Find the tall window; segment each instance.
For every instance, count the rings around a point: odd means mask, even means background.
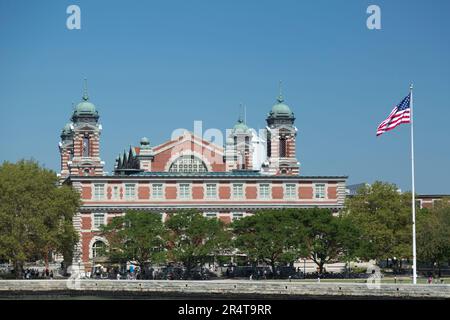
[[[136,198],[136,188],[135,184],[125,184],[125,199],[130,200],[132,200]]]
[[[97,200],[103,200],[105,196],[105,185],[103,184],[94,184],[94,199]]]
[[[197,157],[193,156],[180,156],[172,163],[169,169],[170,172],[205,172],[208,170],[202,160]]]
[[[296,189],[296,185],[294,184],[286,184],[285,187],[285,192],[284,197],[287,199],[295,199],[297,196]]]
[[[270,199],[270,185],[268,184],[260,184],[259,189],[259,198],[262,199]]]
[[[281,137],[279,141],[279,157],[286,157],[287,141],[285,137]]]
[[[89,138],[90,137],[86,136],[84,137],[83,137],[82,154],[83,157],[89,157],[90,150],[90,143]]]
[[[161,184],[153,184],[152,187],[152,197],[156,199],[162,199],[163,197],[163,185]]]
[[[236,220],[240,219],[244,217],[244,213],[240,212],[233,212],[231,213],[232,219],[232,220]]]
[[[95,241],[92,247],[92,255],[95,259],[95,257],[100,257],[104,255],[105,253],[106,248],[106,244],[102,241]]]
[[[182,199],[189,199],[191,196],[190,184],[180,184],[179,187],[179,198]]]
[[[212,218],[217,218],[217,212],[205,212],[204,215],[205,217]]]
[[[325,197],[325,184],[315,184],[315,198],[318,199],[324,199]]]
[[[233,192],[232,194],[234,199],[242,199],[244,196],[243,188],[243,184],[233,184]]]
[[[119,186],[113,186],[112,192],[112,196],[114,200],[119,200],[120,198],[120,191]]]
[[[206,184],[206,198],[209,199],[213,199],[217,198],[217,185],[215,184]]]
[[[99,229],[100,227],[101,226],[105,224],[105,214],[101,213],[96,213],[94,214],[93,229]]]
[[[246,160],[247,155],[249,155],[250,149],[250,137],[246,136],[245,139],[245,146],[244,159],[242,159],[243,165],[243,169],[247,169],[247,165]]]

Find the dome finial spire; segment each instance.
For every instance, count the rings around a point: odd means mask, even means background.
[[[281,103],[284,101],[282,94],[282,82],[283,81],[279,80],[279,94],[277,100],[280,104]]]
[[[243,104],[241,101],[239,111],[239,115],[238,122],[241,123],[243,122]]]
[[[84,78],[84,82],[83,95],[83,99],[84,101],[88,101],[89,99],[87,87],[87,80],[88,79]]]

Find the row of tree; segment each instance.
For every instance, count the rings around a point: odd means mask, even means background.
[[[288,265],[301,258],[311,259],[317,264],[319,272],[323,272],[325,264],[339,261],[348,262],[356,259],[366,261],[370,259],[381,260],[389,259],[397,263],[393,268],[401,268],[401,261],[412,257],[411,195],[407,193],[399,193],[395,185],[377,182],[372,185],[361,188],[355,196],[348,199],[344,210],[338,215],[327,209],[313,208],[309,209],[265,210],[235,221],[229,225],[223,224],[220,220],[207,218],[195,211],[184,211],[171,214],[164,223],[159,214],[147,212],[129,212],[124,216],[114,218],[111,223],[103,227],[103,234],[109,242],[108,256],[115,261],[135,261],[142,266],[147,263],[176,262],[182,263],[188,271],[204,263],[213,256],[242,253],[253,263],[264,263],[271,266],[273,271],[278,265]],[[439,269],[442,264],[450,261],[450,202],[445,200],[436,204],[435,208],[428,210],[418,210],[418,254],[419,260],[433,264]]]

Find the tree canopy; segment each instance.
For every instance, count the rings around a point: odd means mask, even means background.
[[[347,261],[353,257],[357,249],[358,235],[358,230],[353,226],[349,220],[342,217],[333,215],[332,211],[328,209],[313,208],[298,210],[294,213],[295,219],[305,230],[304,235],[302,240],[308,251],[307,257],[313,260],[319,268],[319,273],[323,273],[325,264],[341,261]]]
[[[282,264],[290,263],[296,260],[301,256],[306,254],[307,250],[305,245],[302,241],[305,235],[305,230],[298,220],[295,219],[294,211],[290,210],[265,210],[254,213],[256,214],[236,221],[231,225],[235,236],[234,245],[239,251],[247,255],[248,258],[255,263],[262,262],[269,264],[274,272],[277,265]]]
[[[445,262],[450,261],[450,198],[445,198],[436,202],[433,208],[421,210],[417,216],[417,253],[419,261],[431,263],[433,267],[438,269],[439,277],[441,270],[441,265]]]
[[[201,213],[194,211],[188,210],[174,213],[170,215],[165,223],[167,229],[166,240],[167,238],[168,255],[169,261],[179,262],[183,264],[186,269],[186,274],[189,278],[191,269],[204,263],[207,258],[221,252],[229,247],[230,241],[230,236],[221,220],[204,217]]]
[[[411,232],[412,228],[411,219],[411,193],[400,193],[394,184],[379,182],[375,182],[374,184],[360,188],[355,196],[347,198],[343,214],[346,218],[352,224],[358,229],[360,233],[358,255],[362,259],[381,259],[394,258],[398,259],[411,257]]]
[[[114,217],[107,225],[101,227],[101,233],[108,239],[109,245],[107,254],[112,261],[121,262],[134,261],[144,269],[146,263],[157,263],[165,261],[165,242],[164,238],[165,230],[160,213],[129,211],[123,216]]]
[[[20,277],[23,263],[30,260],[44,259],[48,263],[48,252],[62,253],[66,262],[71,261],[73,248],[78,240],[78,236],[72,225],[72,220],[80,204],[80,196],[78,192],[67,186],[58,187],[58,179],[55,173],[39,166],[36,162],[23,160],[15,164],[4,162],[0,167],[0,258],[13,261],[17,277]]]

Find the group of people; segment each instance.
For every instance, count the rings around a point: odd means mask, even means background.
[[[49,270],[48,268],[43,269],[41,273],[38,269],[32,268],[28,268],[23,271],[23,278],[26,279],[53,279],[54,277],[54,275],[53,270]]]

